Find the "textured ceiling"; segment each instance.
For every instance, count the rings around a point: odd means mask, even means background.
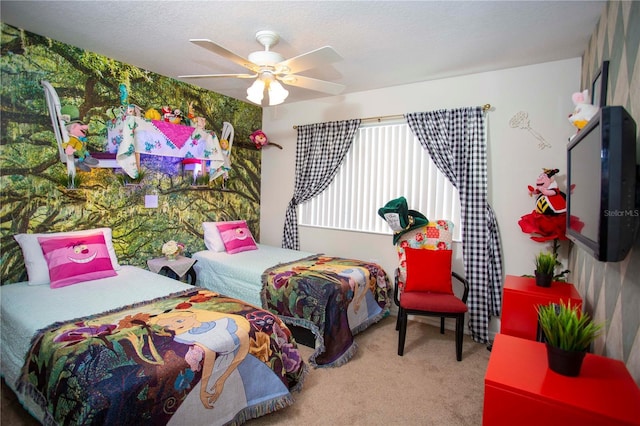
[[[263,48],[255,40],[256,31],[266,29],[277,31],[282,39],[272,50],[290,58],[329,44],[345,59],[330,65],[301,72],[305,76],[347,85],[344,94],[386,87],[582,56],[604,6],[604,1],[268,1],[2,1],[0,7],[2,22],[172,78],[185,74],[244,73],[246,69],[189,42],[189,38],[209,38],[242,57]],[[189,79],[192,84],[245,101],[249,79]],[[320,98],[327,94],[289,86],[289,102]]]

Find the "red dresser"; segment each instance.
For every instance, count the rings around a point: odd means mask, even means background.
[[[538,320],[536,306],[541,304],[558,303],[562,300],[566,303],[570,301],[572,306],[582,306],[582,299],[572,284],[560,282],[553,282],[551,287],[540,287],[535,284],[535,279],[531,278],[507,275],[504,284],[500,333],[532,340],[536,340]]]
[[[591,354],[586,354],[579,377],[568,377],[557,374],[548,368],[545,344],[508,335],[498,334],[493,345],[485,377],[485,388],[483,418],[483,426],[516,425],[520,426],[561,425],[599,425],[640,425],[640,390],[621,361]]]

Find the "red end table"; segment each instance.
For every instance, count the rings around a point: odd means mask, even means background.
[[[640,425],[640,390],[621,361],[591,354],[586,354],[579,377],[568,377],[555,373],[548,368],[545,344],[508,335],[498,334],[494,342],[485,377],[485,388],[483,418],[483,426],[504,425],[532,426],[549,425]]]
[[[565,304],[570,302],[572,306],[582,306],[582,299],[573,285],[569,283],[559,282],[553,282],[551,287],[540,287],[535,284],[535,278],[507,275],[504,283],[503,302],[500,333],[532,340],[536,340],[538,320],[536,307],[541,304],[558,303],[562,300]]]

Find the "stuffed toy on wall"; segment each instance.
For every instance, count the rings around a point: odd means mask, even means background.
[[[552,215],[566,212],[566,194],[559,189],[554,177],[559,171],[559,169],[543,169],[543,171],[538,177],[536,181],[535,187],[528,186],[530,196],[536,196],[536,212],[543,214]]]
[[[68,141],[63,142],[62,146],[68,156],[72,155],[76,158],[75,163],[76,167],[82,171],[89,171],[94,167],[98,165],[99,161],[91,156],[86,147],[87,139],[86,134],[88,130],[88,125],[84,124],[79,118],[79,111],[77,107],[71,106],[66,106],[61,109],[62,117],[66,124],[65,126],[68,134]]]
[[[269,140],[266,134],[261,130],[256,130],[250,135],[250,139],[254,144],[257,149],[261,149],[266,146],[271,145],[275,146],[280,149],[282,149],[282,146],[273,142]]]
[[[565,233],[566,227],[566,194],[559,189],[554,177],[559,171],[558,169],[546,169],[546,167],[536,180],[535,186],[528,185],[529,195],[536,197],[535,209],[532,212],[521,217],[518,223],[524,233],[531,234],[531,239],[535,241],[541,242],[553,240],[562,240],[566,239]]]
[[[577,92],[572,95],[572,100],[575,106],[574,111],[569,116],[569,120],[578,130],[578,131],[585,127],[591,118],[598,112],[599,108],[591,103],[587,89],[582,92]]]

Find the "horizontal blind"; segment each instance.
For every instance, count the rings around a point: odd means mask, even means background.
[[[353,144],[335,178],[328,188],[316,197],[299,205],[299,225],[384,234],[393,234],[387,224],[376,212],[390,200],[403,196],[406,198],[410,209],[419,211],[431,220],[442,219],[449,219],[455,224],[454,239],[460,242],[460,205],[457,190],[437,168],[406,123],[361,126],[356,135]]]

